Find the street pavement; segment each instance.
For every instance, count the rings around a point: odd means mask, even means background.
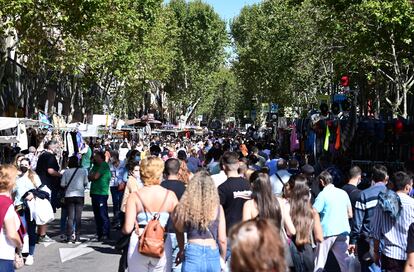
[[[90,197],[86,195],[85,200],[85,206],[82,215],[81,244],[77,245],[70,243],[64,243],[60,241],[60,208],[55,215],[55,220],[49,224],[48,234],[55,242],[44,244],[37,244],[34,256],[34,264],[31,266],[25,266],[18,271],[27,272],[39,272],[43,271],[52,272],[60,272],[65,271],[78,272],[89,271],[87,272],[98,271],[118,271],[118,267],[120,256],[120,252],[114,249],[115,242],[120,235],[120,231],[112,229],[111,236],[112,240],[105,243],[91,241],[95,234],[95,226]],[[338,272],[339,268],[333,255],[331,253],[325,268],[327,272]],[[112,208],[110,198],[109,199],[109,215],[112,220]]]
[[[78,245],[65,243],[61,242],[59,238],[60,234],[60,208],[55,215],[55,220],[49,224],[48,234],[55,242],[44,244],[37,244],[34,256],[34,264],[31,266],[25,266],[19,270],[23,272],[58,271],[73,271],[77,272],[86,271],[118,271],[118,265],[120,257],[120,253],[114,249],[114,244],[117,237],[119,237],[119,231],[113,230],[110,237],[114,239],[106,243],[96,242],[91,241],[95,234],[95,226],[90,198],[88,195],[85,199],[85,206],[82,215],[81,240],[82,243]],[[110,217],[112,220],[112,210],[110,207]]]

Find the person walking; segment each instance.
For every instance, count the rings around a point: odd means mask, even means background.
[[[414,272],[414,223],[412,223],[409,228],[407,238],[407,261],[406,263],[404,272]]]
[[[107,204],[109,192],[109,185],[111,177],[111,174],[109,166],[105,161],[105,156],[103,152],[96,152],[94,156],[94,165],[92,168],[88,177],[91,182],[91,186],[90,193],[92,202],[92,206],[96,225],[96,233],[98,241],[103,241],[109,239],[110,231],[110,223],[108,213],[108,204]]]
[[[353,211],[354,217],[348,221],[350,221],[351,231],[352,229],[354,224],[356,211],[355,212],[356,203],[360,198],[361,193],[361,189],[360,191],[357,186],[361,181],[362,173],[361,169],[357,166],[353,166],[349,171],[349,180],[347,184],[342,187],[342,188],[348,195],[350,199]]]
[[[165,169],[164,171],[166,178],[160,185],[165,188],[174,192],[178,200],[180,200],[186,189],[183,181],[179,180],[178,174],[180,170],[180,160],[173,158],[169,158],[165,163]],[[181,271],[181,264],[175,265],[173,264],[179,251],[179,248],[176,236],[176,231],[173,224],[171,217],[168,221],[166,228],[167,233],[166,244],[167,269],[167,271]]]
[[[232,230],[230,234],[232,258],[231,259],[231,271],[267,271],[282,272],[287,271],[284,252],[284,243],[281,238],[279,229],[268,219],[252,219],[236,225]]]
[[[407,257],[407,242],[409,227],[414,221],[414,199],[408,195],[411,191],[413,187],[413,181],[406,173],[399,171],[394,174],[393,181],[395,193],[391,191],[379,195],[379,202],[375,209],[371,224],[372,235],[374,239],[374,261],[377,265],[381,264],[382,271],[399,272],[403,272]],[[383,241],[383,245],[380,252],[380,242]],[[394,204],[395,207],[389,207]]]
[[[270,176],[270,180],[272,187],[273,194],[277,196],[281,196],[282,194],[284,185],[288,182],[290,177],[291,177],[291,174],[287,171],[288,167],[287,161],[281,158],[277,162],[277,170],[274,175]]]
[[[34,196],[30,191],[38,188],[42,185],[40,179],[35,172],[31,170],[31,166],[29,158],[23,158],[20,163],[20,174],[17,178],[15,187],[14,188],[14,203],[15,209],[18,213],[20,215],[21,221],[25,227],[28,234],[29,242],[29,255],[26,257],[25,264],[29,266],[34,263],[34,255],[37,237],[36,232],[36,224],[35,220],[31,216],[31,212],[26,202],[32,200]]]
[[[387,185],[389,177],[387,172],[387,168],[383,165],[375,165],[372,169],[372,176],[373,186],[362,191],[359,198],[355,204],[355,213],[350,236],[350,244],[349,248],[350,252],[356,251],[358,257],[361,264],[361,272],[381,271],[379,266],[374,261],[372,253],[373,252],[374,242],[372,236],[371,223],[375,209],[378,203],[379,195],[387,190],[386,184]]]
[[[278,229],[282,229],[283,225],[281,204],[279,201],[272,193],[271,188],[269,177],[266,173],[262,173],[257,171],[251,175],[250,180],[252,187],[252,191],[251,200],[246,201],[243,206],[243,215],[242,220],[245,221],[256,218],[268,219],[273,222]]]
[[[60,189],[60,179],[62,175],[59,171],[60,167],[56,158],[56,154],[58,149],[58,144],[55,140],[51,140],[44,145],[45,151],[39,156],[37,164],[36,171],[41,181],[43,186],[47,186],[51,191],[50,200],[54,213],[56,209],[60,207],[60,204],[57,196]],[[54,241],[46,235],[47,231],[47,225],[38,226],[38,241],[47,243],[52,242]]]
[[[144,186],[140,178],[140,166],[139,162],[132,162],[127,165],[128,171],[127,181],[125,185],[123,185],[125,182],[121,183],[122,185],[120,186],[124,187],[123,196],[121,206],[121,224],[123,225],[124,221],[124,217],[126,209],[126,205],[128,198],[130,194],[137,191]]]
[[[186,272],[196,271],[203,272],[213,272],[221,270],[220,262],[220,258],[225,259],[227,250],[226,229],[226,224],[224,215],[224,211],[219,202],[219,196],[215,185],[213,181],[206,171],[200,171],[191,179],[185,192],[174,212],[174,221],[176,228],[179,247],[179,252],[177,255],[177,263],[183,262],[181,271]],[[184,230],[187,234],[188,244],[184,250]]]
[[[313,249],[314,245],[323,241],[323,233],[319,213],[312,207],[311,200],[311,195],[307,180],[304,175],[298,174],[300,175],[294,175],[288,182],[290,188],[294,188],[289,193],[289,203],[291,219],[295,228],[295,235],[292,236],[290,246],[290,250],[292,257],[294,267],[296,272],[314,271],[314,253]]]
[[[238,172],[239,164],[239,155],[235,152],[228,151],[223,154],[222,159],[222,163],[226,174],[228,178],[225,182],[218,187],[218,190],[220,199],[220,203],[223,207],[226,220],[226,228],[227,234],[233,226],[242,221],[243,211],[243,207],[245,202],[250,199],[251,194],[250,185],[248,181],[243,178],[241,178]],[[231,254],[229,245],[227,251],[226,262],[230,258]]]
[[[145,186],[136,192],[129,195],[126,206],[125,223],[122,229],[124,234],[131,234],[128,252],[128,272],[166,271],[167,260],[164,252],[161,258],[156,258],[143,255],[138,251],[139,241],[139,237],[143,232],[145,227],[153,217],[155,213],[158,213],[161,226],[165,227],[171,214],[178,202],[176,195],[172,192],[160,186],[162,175],[164,168],[164,163],[162,159],[154,156],[151,156],[141,161],[140,168],[140,177]],[[133,233],[136,222],[138,226]]]
[[[320,183],[323,188],[322,192],[317,197],[313,206],[320,215],[324,240],[317,245],[314,271],[323,271],[324,267],[326,263],[329,251],[331,250],[335,256],[342,272],[348,272],[348,236],[350,232],[350,228],[348,218],[352,218],[352,207],[347,193],[341,189],[336,188],[332,183],[334,178],[326,171],[322,171],[318,177]]]
[[[123,190],[119,190],[121,183],[126,182],[126,177],[124,181],[125,173],[126,169],[124,163],[119,160],[119,156],[118,151],[112,150],[111,152],[111,156],[109,164],[111,172],[110,189],[112,199],[113,211],[113,226],[120,228],[120,210],[122,202],[123,196]]]
[[[67,209],[68,215],[68,220],[66,224],[66,237],[65,242],[80,243],[81,223],[81,218],[82,212],[84,205],[84,194],[89,182],[88,177],[88,173],[86,169],[80,168],[79,159],[75,156],[71,156],[68,161],[68,168],[63,174],[61,182],[61,187],[66,188],[65,197],[65,204]],[[75,226],[75,230],[74,232],[73,226]]]
[[[23,244],[22,238],[19,234],[18,230],[20,229],[20,220],[14,209],[13,202],[11,198],[11,193],[15,184],[17,173],[17,169],[12,165],[0,165],[0,249],[0,271],[5,272],[15,272],[13,264],[15,257],[16,250],[21,252]]]

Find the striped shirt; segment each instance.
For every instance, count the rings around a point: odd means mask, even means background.
[[[406,252],[408,231],[410,226],[414,221],[414,199],[406,194],[401,193],[397,193],[400,198],[402,206],[401,214],[395,221],[387,214],[383,212],[382,208],[378,205],[375,210],[371,223],[372,234],[375,240],[383,240],[384,246],[382,253],[387,257],[398,260],[406,260],[407,256]]]

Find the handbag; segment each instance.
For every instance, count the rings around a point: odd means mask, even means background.
[[[24,266],[24,262],[22,254],[22,252],[20,249],[16,249],[15,256],[13,263],[13,265],[15,269],[19,269],[23,267]],[[20,217],[19,215],[20,226],[18,230],[18,234],[21,241],[24,245],[24,237],[26,233],[26,231]]]
[[[24,262],[23,257],[20,251],[15,253],[15,256],[13,264],[15,269],[19,269],[23,267],[24,266]]]
[[[58,192],[58,194],[57,198],[59,199],[59,203],[63,206],[65,205],[65,197],[67,188],[68,188],[72,181],[75,175],[79,168],[76,168],[69,181],[67,185],[62,189]]]

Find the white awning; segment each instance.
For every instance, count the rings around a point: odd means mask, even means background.
[[[18,143],[17,136],[0,136],[0,144],[9,143]]]
[[[0,130],[4,130],[17,127],[17,126],[19,122],[19,118],[1,117],[0,118]]]

